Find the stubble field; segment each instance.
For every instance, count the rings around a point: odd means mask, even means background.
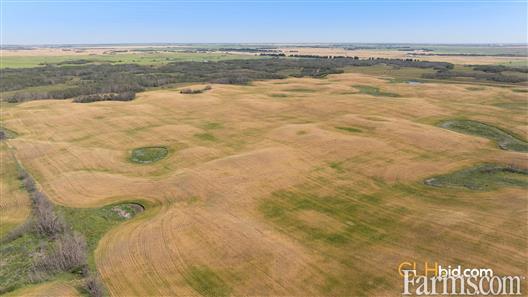
[[[111,296],[249,296],[394,296],[400,294],[402,285],[396,268],[401,261],[436,262],[474,267],[490,267],[498,274],[527,275],[528,243],[526,175],[514,175],[517,182],[485,180],[486,188],[469,188],[462,185],[431,186],[425,180],[486,164],[495,164],[528,170],[526,153],[500,149],[494,140],[439,127],[441,121],[465,119],[489,124],[526,142],[526,94],[507,88],[458,84],[395,83],[385,78],[346,72],[323,79],[301,78],[255,82],[247,86],[212,85],[212,90],[199,94],[180,94],[178,90],[159,90],[140,93],[134,101],[75,104],[67,100],[34,101],[2,107],[5,128],[18,132],[17,138],[7,140],[18,159],[55,203],[70,207],[99,207],[120,201],[143,200],[148,207],[145,213],[110,230],[100,241],[95,252],[96,266]],[[11,197],[2,206],[2,213],[14,223],[22,221],[29,211],[9,205],[25,203],[15,187],[2,186],[2,197]],[[139,147],[141,157],[155,156],[152,163],[136,163],[131,154]],[[46,289],[71,291],[67,284],[47,284]],[[7,172],[1,182],[8,184],[11,176]],[[2,159],[11,160],[6,150],[2,149]]]

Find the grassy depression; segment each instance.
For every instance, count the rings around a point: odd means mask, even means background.
[[[440,127],[462,133],[484,137],[495,141],[501,149],[523,152],[528,152],[528,143],[507,131],[488,124],[470,120],[449,120],[439,123]]]
[[[89,259],[88,263],[91,268],[95,268],[93,256],[93,252],[97,246],[97,244],[101,237],[109,230],[115,226],[133,217],[144,210],[143,206],[137,203],[112,204],[101,208],[70,208],[58,206],[58,210],[62,215],[68,224],[76,231],[84,235],[87,242],[89,254]]]
[[[168,153],[168,149],[165,147],[158,146],[156,147],[147,147],[137,148],[133,150],[130,159],[132,162],[144,164],[152,163],[160,160],[166,157]]]
[[[359,93],[373,96],[388,97],[400,97],[400,95],[395,93],[381,91],[378,87],[369,86],[365,85],[354,85],[353,87],[359,90]]]
[[[462,187],[473,190],[493,190],[502,187],[506,187],[510,186],[526,188],[528,187],[528,170],[507,166],[491,164],[483,164],[467,169],[460,170],[452,173],[426,179],[425,184],[438,187]]]

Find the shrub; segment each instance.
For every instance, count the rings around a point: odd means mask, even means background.
[[[26,175],[24,179],[23,180],[23,184],[25,189],[30,193],[35,192],[36,190],[36,186],[35,182],[31,176],[27,175],[27,172]]]
[[[77,270],[82,270],[87,264],[86,242],[83,236],[77,233],[73,234],[67,233],[57,239],[51,250],[38,257],[33,263],[33,272],[35,276],[49,275],[60,272],[74,272]]]
[[[119,93],[99,94],[85,95],[79,96],[73,99],[73,102],[78,103],[87,103],[101,101],[130,101],[134,99],[135,97],[135,93],[133,92],[122,92],[124,93]]]
[[[104,294],[104,290],[103,285],[100,280],[96,277],[95,276],[91,276],[86,279],[85,285],[85,289],[90,297],[102,297]]]
[[[53,237],[63,232],[67,229],[64,220],[55,213],[53,205],[42,192],[36,192],[32,194],[34,215],[35,217],[35,229],[38,233],[49,237]]]
[[[19,167],[18,170],[18,179],[23,180],[25,179],[29,176],[26,171]]]

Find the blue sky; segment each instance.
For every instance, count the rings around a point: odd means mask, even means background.
[[[371,1],[361,0],[304,0],[203,0],[195,1],[175,0],[141,1],[108,0],[57,0],[53,1],[37,0],[2,0],[2,44],[119,43],[140,43],[163,42],[187,43],[256,42],[354,42],[373,43],[377,42],[442,43],[527,43],[527,2],[514,0],[499,1],[489,0],[425,0],[421,1],[375,0]]]

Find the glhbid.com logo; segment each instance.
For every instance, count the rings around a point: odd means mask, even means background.
[[[425,262],[421,270],[417,268],[416,262],[402,262],[398,267],[398,272],[403,278],[403,290],[402,295],[432,296],[437,295],[471,295],[488,296],[511,295],[521,295],[521,282],[526,278],[523,276],[496,276],[491,268],[465,268],[460,265],[454,266],[442,266],[435,262],[433,263]]]

